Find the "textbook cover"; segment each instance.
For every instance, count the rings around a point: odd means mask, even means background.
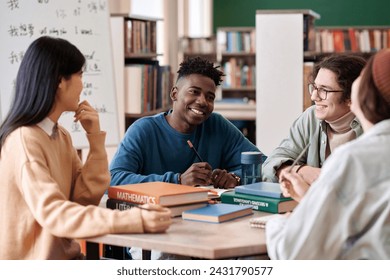
[[[191,186],[162,182],[148,182],[146,183],[132,184],[113,186],[109,187],[108,192],[108,197],[114,199],[126,201],[137,204],[143,204],[147,203],[152,204],[158,204],[164,206],[169,206],[187,204],[191,204],[191,203],[208,201],[208,190]]]
[[[235,192],[238,193],[255,195],[268,197],[279,198],[284,198],[279,183],[265,182],[258,182],[256,183],[238,186],[235,188]]]
[[[253,208],[253,210],[266,212],[273,213],[280,213],[291,212],[297,206],[297,202],[291,198],[277,198],[246,194],[234,192],[228,192],[221,194],[221,202],[223,203],[243,205],[251,205]]]
[[[207,202],[195,202],[197,203],[186,204],[180,205],[170,206],[166,207],[171,210],[171,217],[176,217],[181,216],[183,211],[193,209],[199,208],[203,207],[207,205]],[[129,209],[130,209],[135,206],[140,205],[138,204],[137,204],[121,200],[113,199],[109,198],[106,202],[106,207],[112,209],[117,209],[123,211]]]
[[[244,205],[237,205],[221,203],[216,204],[210,204],[204,207],[196,209],[184,211],[182,214],[182,218],[185,220],[190,220],[207,222],[214,223],[219,223],[227,221],[241,217],[253,214],[252,206]]]

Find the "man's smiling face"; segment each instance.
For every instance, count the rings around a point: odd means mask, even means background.
[[[192,74],[181,78],[171,92],[171,98],[173,101],[172,126],[177,130],[183,133],[188,133],[194,130],[199,125],[209,118],[210,114],[213,113],[215,96],[216,86],[213,80],[205,76],[198,74]]]

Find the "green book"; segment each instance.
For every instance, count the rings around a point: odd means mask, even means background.
[[[290,198],[275,198],[246,194],[238,193],[233,191],[231,192],[226,192],[221,194],[221,202],[223,203],[243,205],[252,205],[252,210],[262,211],[272,213],[283,213],[288,212],[293,210],[298,203]]]

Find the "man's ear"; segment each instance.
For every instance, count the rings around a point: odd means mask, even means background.
[[[178,88],[175,86],[171,89],[170,96],[170,97],[172,101],[176,101],[177,99],[178,92]]]

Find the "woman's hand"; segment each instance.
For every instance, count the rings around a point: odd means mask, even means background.
[[[100,127],[99,116],[97,111],[85,100],[80,103],[78,108],[75,113],[74,117],[75,121],[80,121],[80,122],[82,126],[88,134],[93,134],[101,132]]]
[[[308,166],[309,165],[306,165],[299,169],[299,175],[310,185],[319,177],[321,170],[321,168]]]
[[[165,232],[169,227],[172,223],[171,215],[171,211],[167,208],[157,205],[146,204],[141,207],[149,210],[141,210],[141,215],[143,223],[144,231],[150,233]]]
[[[282,192],[285,197],[291,197],[295,200],[299,202],[300,202],[303,197],[309,188],[310,186],[298,173],[292,172],[290,172],[287,168],[280,173],[280,180],[279,180],[281,187]]]

